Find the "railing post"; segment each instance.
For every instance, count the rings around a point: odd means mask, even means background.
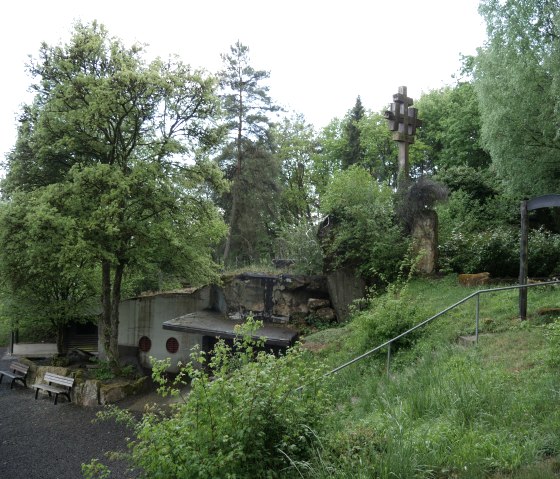
[[[390,370],[391,352],[391,342],[389,342],[387,348],[387,364],[386,368],[387,378],[391,377],[390,376]]]
[[[476,298],[476,319],[475,332],[476,344],[478,344],[479,334],[479,329],[480,309],[480,293],[477,293]]]

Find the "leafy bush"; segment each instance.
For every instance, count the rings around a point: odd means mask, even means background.
[[[368,309],[359,313],[354,320],[356,326],[355,331],[357,345],[360,350],[370,349],[401,334],[427,318],[429,314],[415,301],[411,301],[407,286],[400,288],[391,286],[386,294],[369,298],[370,305]],[[400,339],[394,346],[399,347],[410,346],[420,333],[420,329]]]
[[[317,226],[305,219],[301,219],[297,224],[291,224],[283,226],[280,230],[275,246],[275,254],[280,258],[291,259],[295,260],[295,264],[293,268],[294,272],[302,274],[320,274],[322,271],[322,256],[321,247],[317,235]]]
[[[375,181],[366,170],[360,167],[352,167],[334,175],[321,199],[322,212],[329,217],[329,226],[324,228],[322,243],[328,267],[333,269],[346,264],[356,265],[361,275],[372,284],[388,283],[397,277],[403,260],[407,255],[409,241],[396,221],[393,202],[394,198],[391,188]]]
[[[497,277],[516,277],[519,269],[519,244],[518,233],[511,228],[497,227],[493,230],[470,233],[463,233],[459,230],[455,230],[448,241],[440,245],[440,259],[441,265],[444,270],[460,273],[475,273],[486,271]]]
[[[459,230],[453,231],[448,241],[440,245],[440,262],[442,269],[459,273],[474,273],[486,271],[495,277],[517,277],[519,270],[519,229],[508,227],[496,227],[491,230],[467,233],[463,233]],[[529,231],[529,249],[528,254],[529,274],[534,277],[542,277],[557,274],[560,270],[560,235],[551,233],[541,228],[541,229]]]
[[[222,341],[217,342],[210,362],[202,352],[194,353],[192,362],[185,366],[172,385],[168,387],[164,374],[169,362],[157,362],[154,371],[154,379],[161,385],[160,390],[163,394],[178,394],[177,386],[184,383],[187,376],[191,379],[191,391],[183,403],[176,404],[168,415],[155,413],[147,414],[135,425],[135,439],[131,446],[131,461],[150,479],[197,478],[245,478],[249,477],[276,478],[294,460],[305,460],[310,457],[317,438],[314,431],[329,407],[329,397],[326,391],[326,381],[317,381],[323,370],[315,366],[308,353],[298,347],[290,349],[285,355],[278,357],[259,349],[263,343],[250,339],[259,323],[251,321],[231,347]],[[301,391],[295,391],[301,384],[307,384]]]

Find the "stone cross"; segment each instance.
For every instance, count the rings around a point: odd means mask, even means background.
[[[413,100],[407,96],[407,86],[399,86],[398,93],[393,95],[393,103],[390,104],[390,109],[385,111],[385,117],[388,121],[389,128],[393,133],[393,140],[397,141],[399,145],[398,168],[399,179],[405,181],[410,179],[408,153],[409,145],[414,142],[414,136],[416,132],[416,128],[422,125],[422,121],[417,118],[418,110],[410,107],[413,105]]]

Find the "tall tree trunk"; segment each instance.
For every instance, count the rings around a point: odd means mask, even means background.
[[[236,167],[233,179],[232,191],[232,203],[230,215],[229,229],[224,250],[223,261],[225,264],[229,256],[231,246],[233,230],[237,221],[237,210],[238,196],[240,192],[239,184],[242,166],[242,139],[243,117],[243,90],[242,75],[240,70],[239,75],[239,85],[240,83],[238,99],[239,103],[236,148]]]
[[[57,331],[56,343],[57,349],[57,354],[62,355],[65,351],[66,329],[66,325],[63,323],[57,323],[56,329]]]
[[[109,261],[105,260],[102,263],[102,294],[101,298],[102,304],[102,312],[99,324],[99,330],[101,337],[102,344],[105,355],[109,359],[111,347],[111,269],[111,265]]]
[[[237,190],[235,182],[232,186],[232,202],[230,215],[229,226],[228,232],[224,249],[223,259],[223,263],[225,264],[229,256],[231,245],[233,229],[234,225],[237,220]]]
[[[121,291],[122,279],[125,266],[123,262],[119,262],[115,269],[113,281],[111,310],[110,335],[110,353],[108,357],[110,362],[114,368],[119,368],[118,334],[119,324],[119,309],[121,297]]]

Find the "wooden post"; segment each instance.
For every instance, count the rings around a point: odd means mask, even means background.
[[[528,214],[527,199],[521,202],[520,212],[521,218],[520,247],[520,260],[519,281],[519,285],[527,285],[528,267],[528,223],[527,225]],[[526,320],[527,314],[527,288],[519,288],[519,316],[521,320]]]

